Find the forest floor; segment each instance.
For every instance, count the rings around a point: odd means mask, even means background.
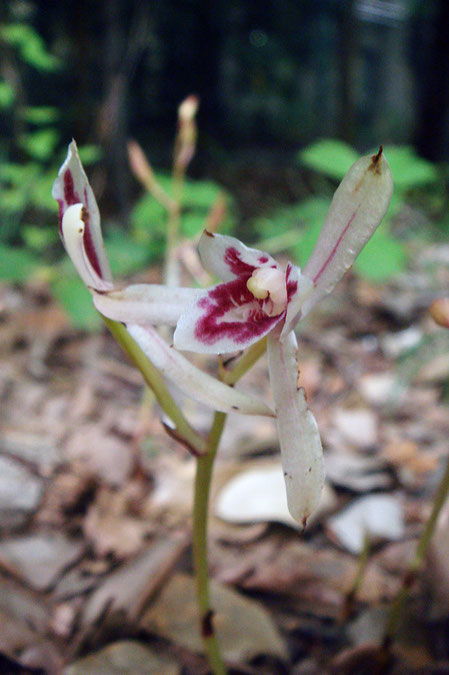
[[[320,509],[303,534],[294,527],[286,510],[274,423],[264,418],[231,416],[219,451],[214,479],[210,533],[210,568],[214,583],[215,623],[226,661],[233,673],[291,674],[398,672],[449,672],[449,536],[436,539],[419,578],[410,587],[400,628],[388,649],[381,649],[391,604],[401,588],[445,468],[449,436],[448,383],[449,373],[449,333],[435,326],[426,312],[436,286],[449,287],[449,250],[437,246],[420,253],[418,267],[387,285],[375,286],[349,275],[334,293],[301,327],[299,339],[300,380],[319,425],[326,454],[327,482]],[[191,511],[195,459],[166,435],[156,406],[136,372],[107,333],[82,334],[74,330],[43,284],[31,283],[24,288],[0,286],[0,673],[160,673],[166,675],[208,673],[197,629],[191,561]],[[270,398],[264,359],[242,381],[242,387]],[[211,421],[208,410],[186,402],[187,416],[203,431]],[[217,364],[211,360],[206,364],[212,373]]]

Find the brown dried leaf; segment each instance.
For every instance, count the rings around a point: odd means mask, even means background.
[[[139,675],[147,673],[151,675],[176,675],[180,674],[180,668],[172,656],[160,649],[153,649],[141,643],[134,641],[123,641],[111,644],[99,651],[75,662],[64,669],[64,675],[84,675],[88,673],[92,675]]]
[[[211,595],[214,612],[213,621],[223,656],[229,662],[242,663],[260,654],[269,654],[285,659],[287,655],[286,648],[276,627],[268,613],[255,602],[213,581],[211,587]],[[194,579],[184,574],[175,574],[165,587],[155,603],[142,618],[141,626],[195,652],[203,652],[203,645],[199,630],[198,609]]]
[[[53,533],[51,534],[34,534],[3,540],[0,544],[0,565],[6,566],[8,570],[24,580],[28,585],[37,590],[46,590],[52,585],[63,570],[82,555],[85,545],[82,540],[70,540],[61,533]]]
[[[138,552],[142,547],[144,539],[154,529],[154,525],[148,521],[129,514],[128,509],[128,500],[125,492],[116,492],[103,486],[98,492],[95,501],[90,507],[83,521],[83,530],[85,535],[91,542],[97,555],[101,557],[112,553],[119,558],[127,557]]]

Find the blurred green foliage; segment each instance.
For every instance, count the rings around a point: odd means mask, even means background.
[[[147,262],[153,262],[161,259],[164,251],[167,216],[164,208],[148,192],[139,199],[130,214],[130,219],[133,239],[147,249]],[[194,181],[187,178],[184,182],[181,201],[182,205],[181,232],[187,238],[191,239],[196,237],[206,225],[206,221],[209,211],[221,195],[225,196],[228,203],[228,212],[232,213],[231,199],[218,184],[211,181],[203,180]],[[167,194],[172,195],[172,178],[168,174],[156,173],[156,179]],[[228,230],[232,226],[231,214],[220,227]]]
[[[77,327],[91,330],[100,324],[89,297],[68,260],[53,265],[54,252],[60,250],[56,220],[57,206],[51,196],[52,184],[63,159],[61,111],[53,105],[42,104],[42,100],[31,100],[26,81],[40,82],[42,88],[51,80],[53,88],[63,64],[48,48],[36,29],[30,23],[11,20],[0,24],[0,42],[3,64],[0,79],[0,109],[2,117],[2,132],[0,136],[0,280],[23,282],[33,275],[45,273],[56,296],[66,309]],[[311,194],[299,203],[280,206],[272,213],[256,220],[254,226],[262,248],[274,254],[285,249],[303,266],[316,241],[336,186],[359,155],[353,147],[337,139],[328,138],[319,140],[299,152],[297,158],[301,172],[306,174]],[[356,272],[374,281],[384,281],[405,269],[408,255],[407,239],[412,235],[397,225],[408,204],[422,201],[425,209],[441,211],[446,199],[441,170],[418,156],[411,146],[393,146],[384,148],[394,176],[395,190],[391,206],[384,222],[353,266]],[[167,218],[166,210],[150,194],[144,193],[130,211],[126,232],[110,219],[105,230],[105,243],[116,278],[134,274],[149,265],[161,261],[164,255]],[[209,210],[223,194],[228,207],[225,222],[220,224],[221,231],[229,232],[235,229],[236,220],[231,197],[212,181],[185,179],[182,191],[181,233],[186,238],[195,239],[207,222]],[[266,32],[257,30],[250,33],[252,67],[257,71],[267,50],[273,50],[273,81],[284,77],[286,84],[296,77],[294,67],[278,56],[283,46],[274,42]],[[256,77],[253,83],[257,90],[258,107],[269,107],[274,125],[279,122],[279,102],[267,95],[267,90]],[[87,145],[79,149],[85,167],[103,159],[99,146]],[[163,190],[173,196],[173,177],[164,173],[157,173],[156,177]],[[287,88],[291,101],[298,100],[298,91]],[[285,121],[290,126],[291,109]]]
[[[45,84],[45,76],[60,69],[61,63],[47,48],[42,38],[32,26],[25,23],[10,22],[0,25],[0,44],[3,66],[0,82],[0,107],[2,114],[2,125],[6,128],[0,142],[0,208],[2,215],[0,234],[3,255],[11,248],[12,259],[20,260],[23,252],[10,247],[25,244],[30,250],[29,255],[35,250],[39,253],[49,245],[48,232],[42,237],[27,233],[26,222],[33,222],[34,229],[46,220],[48,212],[55,212],[55,206],[51,196],[51,187],[55,173],[55,151],[60,142],[60,133],[57,127],[60,112],[53,106],[32,105],[27,99],[25,81],[30,77],[40,80],[43,88]],[[4,266],[1,273],[4,278],[8,267]]]

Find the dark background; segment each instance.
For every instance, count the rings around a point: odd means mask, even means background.
[[[125,145],[130,136],[137,139],[157,169],[170,169],[178,105],[188,94],[195,93],[200,97],[198,150],[188,173],[194,178],[214,178],[236,195],[244,217],[265,210],[264,195],[271,195],[279,202],[302,198],[298,176],[290,173],[299,149],[324,136],[344,140],[363,153],[381,144],[412,144],[420,155],[437,163],[449,159],[448,107],[449,91],[449,3],[445,0],[314,0],[255,1],[155,0],[149,2],[109,0],[52,3],[38,0],[4,2],[0,10],[0,26],[18,23],[31,26],[59,66],[45,70],[25,62],[16,48],[6,41],[1,44],[0,81],[6,81],[14,90],[16,112],[27,106],[52,106],[58,109],[57,130],[59,140],[43,160],[43,169],[54,171],[65,155],[67,144],[73,136],[80,145],[91,144],[101,149],[102,181],[93,181],[103,213],[117,213],[123,222],[136,198],[137,184],[130,174]],[[24,122],[10,108],[0,118],[0,161],[22,164],[30,157],[23,138]]]
[[[421,154],[435,161],[448,157],[448,81],[449,7],[445,0],[422,2],[407,0],[332,0],[271,2],[223,0],[210,3],[203,0],[142,2],[113,0],[93,2],[79,0],[73,3],[18,2],[3,6],[4,19],[20,18],[34,25],[51,51],[62,59],[63,67],[59,74],[37,79],[32,71],[24,89],[34,105],[56,105],[64,111],[62,123],[65,135],[120,148],[129,135],[135,136],[164,162],[168,162],[177,105],[188,94],[195,91],[202,101],[199,116],[202,152],[214,163],[235,158],[236,154],[274,149],[289,151],[324,135],[341,137],[362,150],[379,142],[414,142]]]

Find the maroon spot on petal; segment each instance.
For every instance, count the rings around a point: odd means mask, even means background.
[[[72,173],[68,168],[64,174],[64,196],[66,207],[75,204],[82,202],[74,188],[74,183]]]
[[[292,296],[297,292],[298,288],[298,284],[297,280],[290,279],[292,268],[291,262],[290,264],[289,262],[286,271],[286,279],[287,299],[287,303],[291,301]]]
[[[268,316],[261,307],[261,303],[255,299],[246,286],[246,278],[241,277],[227,283],[216,286],[199,303],[199,307],[205,311],[197,322],[195,329],[195,337],[204,344],[212,345],[223,338],[231,338],[237,349],[252,339],[264,335],[281,320],[285,313],[272,317]],[[226,320],[226,315],[237,307],[244,307],[247,315],[241,320]]]
[[[318,280],[328,265],[332,260],[336,253],[343,239],[350,227],[357,213],[358,207],[350,218],[348,222],[338,238],[334,246],[329,255],[318,272],[315,276],[313,280],[314,284],[316,284]]]
[[[267,263],[269,260],[268,256],[263,255],[258,258],[258,262],[262,264]]]
[[[235,247],[230,247],[226,249],[224,256],[224,261],[227,265],[233,274],[237,276],[244,276],[249,277],[256,268],[256,267],[247,263],[241,260],[240,254]]]
[[[86,255],[90,263],[95,271],[99,277],[103,279],[103,275],[101,269],[98,257],[94,245],[90,227],[90,215],[88,209],[84,206],[82,213],[82,219],[85,225],[83,239],[84,247]]]

